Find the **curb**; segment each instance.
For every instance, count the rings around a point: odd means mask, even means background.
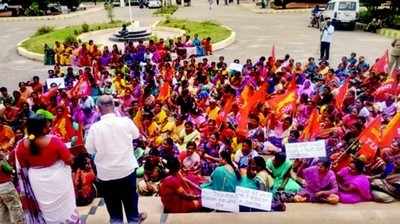
[[[379,30],[378,31],[377,33],[382,36],[389,38],[396,39],[400,38],[400,30],[391,29],[387,28],[383,28]]]
[[[216,51],[221,50],[229,46],[235,42],[236,38],[236,32],[231,28],[227,26],[223,25],[221,25],[225,28],[231,31],[231,32],[230,36],[226,39],[216,43],[212,45],[213,51]]]
[[[97,12],[103,10],[103,7],[98,7],[94,8],[78,12],[74,12],[66,15],[46,16],[35,16],[27,17],[29,16],[17,17],[12,17],[0,18],[0,22],[12,22],[31,21],[35,21],[54,20],[61,20],[75,17],[84,15],[90,13]]]
[[[44,54],[41,54],[29,51],[26,49],[22,47],[22,43],[29,39],[29,37],[28,37],[18,43],[17,46],[16,50],[19,55],[26,58],[34,61],[38,61],[43,62],[44,60]]]
[[[41,54],[29,51],[26,49],[22,47],[22,43],[28,39],[30,38],[26,38],[18,43],[17,46],[17,53],[21,56],[31,60],[36,61],[43,62],[44,60],[44,54]],[[231,33],[229,37],[224,40],[223,40],[212,45],[213,51],[218,51],[223,49],[229,46],[235,42],[236,38],[236,32],[233,31],[232,28],[228,27],[229,26],[221,25],[225,28],[231,31]],[[183,35],[187,32],[186,31],[178,28],[175,28],[163,26],[156,26],[158,25],[160,21],[156,21],[155,23],[151,25],[151,29],[162,30],[166,30],[173,31],[178,33],[175,38]],[[109,32],[111,30],[117,30],[121,28],[111,28],[109,29],[102,30],[96,31],[94,31],[82,34],[77,37],[78,39],[82,39],[82,37],[91,36],[91,35],[105,32]],[[139,21],[135,21],[132,26],[137,26],[139,25]]]
[[[311,11],[311,9],[273,9],[269,8],[267,9],[263,9],[255,7],[254,8],[252,4],[240,4],[240,6],[257,14],[301,14],[310,13]]]

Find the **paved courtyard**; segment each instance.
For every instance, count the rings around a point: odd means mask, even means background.
[[[174,16],[181,18],[200,20],[214,20],[231,27],[237,34],[236,42],[227,48],[217,52],[211,58],[216,58],[223,54],[228,60],[237,58],[243,61],[248,58],[255,59],[262,55],[270,55],[272,44],[275,44],[278,57],[290,53],[296,60],[304,62],[310,56],[318,56],[320,34],[318,30],[307,27],[310,15],[306,13],[274,14],[256,14],[244,7],[235,5],[225,6],[214,6],[212,10],[208,10],[208,0],[193,0],[192,7],[180,8]],[[45,21],[7,22],[0,21],[0,45],[2,49],[0,53],[0,86],[6,86],[13,89],[19,81],[28,79],[34,75],[38,75],[45,78],[48,68],[39,63],[20,57],[16,52],[15,45],[35,32],[37,28],[43,25],[62,26],[66,25],[107,21],[105,10],[97,12],[93,12],[86,15],[63,20]],[[341,56],[348,55],[353,51],[365,56],[371,61],[382,54],[390,45],[391,40],[375,34],[356,31],[337,31],[334,35],[332,50],[332,62],[336,65]],[[139,20],[142,25],[149,26],[160,18],[152,16],[152,11],[135,7],[133,11],[135,19]],[[118,8],[114,11],[117,19],[128,20],[129,16],[127,9]]]
[[[277,55],[281,57],[288,52],[298,61],[304,62],[310,56],[318,57],[320,34],[318,30],[307,27],[310,15],[306,13],[274,14],[257,14],[244,7],[235,5],[225,6],[221,5],[209,10],[207,0],[193,0],[192,7],[180,8],[174,17],[198,20],[215,20],[232,28],[236,33],[236,42],[225,49],[214,53],[210,58],[215,59],[223,55],[229,60],[239,58],[243,63],[247,58],[256,59],[262,55],[267,56],[271,53],[272,44],[276,46]],[[239,215],[223,213],[211,214],[170,215],[168,223],[227,223],[231,222],[240,223],[288,223],[294,219],[299,223],[311,223],[318,220],[316,223],[342,223],[396,223],[400,219],[399,204],[386,205],[371,203],[366,203],[355,206],[325,206],[306,204],[288,205],[288,213],[273,213],[243,214]],[[49,67],[44,66],[39,62],[32,61],[16,55],[16,44],[31,35],[42,25],[60,26],[107,21],[105,10],[81,16],[62,20],[44,21],[8,22],[0,21],[0,44],[2,48],[0,52],[0,86],[5,86],[11,89],[15,88],[19,81],[28,80],[35,74],[45,79]],[[384,50],[390,47],[390,39],[373,34],[355,31],[337,31],[334,35],[334,40],[332,48],[332,63],[336,65],[341,56],[356,52],[360,55],[366,56],[370,63],[382,54]],[[158,198],[141,198],[141,208],[149,213],[150,217],[146,223],[158,223],[160,215],[160,202]],[[107,223],[107,214],[104,206],[88,207],[80,208],[82,216],[91,213],[87,218],[88,223]],[[161,18],[152,16],[152,11],[135,7],[133,11],[135,19],[140,21],[143,26],[149,26]],[[116,19],[128,20],[129,16],[127,9],[115,9]]]

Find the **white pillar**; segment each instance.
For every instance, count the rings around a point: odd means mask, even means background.
[[[125,7],[125,0],[120,0],[120,7]]]

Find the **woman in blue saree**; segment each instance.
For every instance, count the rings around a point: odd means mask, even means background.
[[[196,56],[204,56],[204,50],[202,46],[201,41],[198,36],[198,34],[194,34],[194,38],[192,42],[192,44],[196,49]]]
[[[211,178],[209,182],[204,184],[200,187],[213,190],[228,192],[235,192],[236,187],[240,181],[241,177],[239,170],[234,166],[229,152],[224,150],[220,153],[221,161],[221,166],[217,167],[211,175]]]

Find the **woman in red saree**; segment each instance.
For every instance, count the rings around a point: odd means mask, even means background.
[[[79,66],[83,67],[85,66],[89,66],[91,65],[90,60],[90,54],[88,49],[87,48],[86,44],[82,44],[82,46],[79,52],[78,58],[79,64]]]
[[[73,126],[72,119],[65,107],[59,106],[56,109],[56,115],[52,128],[52,133],[58,136],[65,142],[70,142],[72,137],[74,136],[74,131]]]
[[[161,181],[159,193],[163,204],[165,213],[182,213],[195,212],[201,209],[201,190],[199,186],[181,175],[179,171],[180,169],[180,164],[178,158],[171,157],[167,163],[167,167],[170,171],[167,177]]]

